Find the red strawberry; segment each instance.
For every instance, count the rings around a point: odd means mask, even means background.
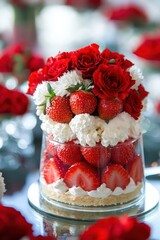
[[[133,143],[128,141],[129,142],[120,143],[114,147],[112,147],[111,152],[111,158],[114,163],[116,163],[120,164],[124,166],[130,162],[133,161],[133,158],[135,154],[135,147]]]
[[[98,144],[94,147],[81,147],[81,151],[83,156],[84,156],[85,160],[89,162],[92,165],[96,167],[103,167],[107,165],[110,160],[111,156],[111,153],[110,148],[105,147],[100,144]]]
[[[70,108],[69,99],[70,98],[57,96],[51,100],[51,102],[50,106],[46,108],[46,112],[52,120],[61,123],[69,123],[71,121],[72,117],[72,113]]]
[[[128,173],[121,165],[117,164],[110,164],[112,165],[108,165],[102,174],[102,183],[105,183],[107,188],[110,188],[113,192],[116,187],[122,187],[120,188],[125,189],[128,184],[129,184],[130,180]]]
[[[94,190],[98,188],[100,184],[99,178],[96,169],[89,164],[85,162],[80,162],[76,163],[69,168],[65,175],[64,180],[68,187],[74,187],[72,186],[80,187],[86,191],[89,191]]]
[[[52,155],[50,156],[55,156],[57,151],[56,152],[57,145],[55,145],[52,141],[48,140],[47,143],[46,149],[48,152],[48,154]]]
[[[58,159],[59,158],[55,156],[54,158],[50,158],[50,159],[44,167],[43,174],[45,180],[47,184],[50,184],[58,180],[59,179],[64,178],[65,173],[67,169],[66,170],[66,166]]]
[[[59,144],[57,148],[57,155],[60,159],[63,162],[68,165],[71,165],[77,162],[79,162],[83,160],[83,157],[78,144],[77,145],[71,142],[69,142],[65,144]]]
[[[95,111],[97,104],[97,100],[95,96],[95,95],[90,92],[85,91],[81,90],[79,90],[72,93],[71,92],[70,99],[70,104],[72,112],[77,115],[78,114],[86,113],[91,114]]]
[[[131,178],[135,181],[136,185],[139,182],[141,182],[144,176],[144,171],[142,159],[140,155],[136,155],[133,160],[131,164],[129,164],[128,169],[129,174]]]
[[[43,169],[44,165],[48,162],[50,158],[48,152],[46,148],[43,152],[41,159],[41,169]]]
[[[121,100],[118,98],[115,98],[111,99],[100,99],[98,105],[98,114],[101,119],[108,120],[112,119],[117,116],[117,115],[123,111],[123,104],[122,100]]]

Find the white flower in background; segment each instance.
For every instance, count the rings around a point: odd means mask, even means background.
[[[138,69],[138,67],[134,65],[128,69],[129,72],[132,78],[132,79],[136,81],[134,85],[133,84],[132,89],[134,89],[138,90],[138,87],[141,83],[142,85],[142,82],[144,78],[144,77],[140,69],[139,67]]]
[[[2,174],[0,171],[0,201],[2,198],[3,194],[5,191],[4,177],[3,179]]]

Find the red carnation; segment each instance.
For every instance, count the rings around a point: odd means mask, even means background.
[[[99,46],[96,44],[91,44],[91,45],[80,49],[74,52],[73,57],[73,63],[75,67],[76,68],[81,72],[84,78],[91,78],[94,71],[95,71],[99,64],[101,60],[101,55],[99,51]]]
[[[150,234],[150,228],[147,224],[138,222],[137,218],[124,216],[118,218],[113,216],[114,217],[110,217],[100,220],[99,220],[94,224],[89,227],[80,235],[80,240],[110,240],[114,239],[121,240],[146,240],[149,238]]]
[[[109,65],[101,64],[95,72],[94,72],[93,76],[94,84],[93,93],[100,98],[110,98],[117,97],[123,100],[124,99],[128,96],[131,86],[133,86],[135,82],[131,77],[128,71],[127,73],[124,69],[117,65],[112,65],[114,64]]]
[[[46,81],[50,79],[50,77],[47,73],[46,67],[42,68],[44,69],[40,69],[37,71],[32,72],[30,76],[29,77],[28,87],[27,94],[33,95],[35,91],[38,84],[42,83],[43,79],[45,81],[46,79]]]
[[[55,58],[51,57],[47,60],[46,65],[48,69],[48,74],[52,77],[50,78],[54,81],[57,81],[58,79],[58,77],[60,77],[66,72],[72,70],[72,63],[71,59],[72,53],[63,52],[59,54],[58,54]]]

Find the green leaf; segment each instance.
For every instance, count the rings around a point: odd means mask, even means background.
[[[116,63],[116,61],[113,57],[113,59],[111,59],[107,62],[110,64]]]
[[[47,83],[47,88],[50,95],[50,97],[53,97],[51,98],[55,97],[55,94],[53,89],[50,84],[51,83]]]

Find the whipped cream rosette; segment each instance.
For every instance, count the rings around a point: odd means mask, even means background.
[[[146,98],[148,94],[143,85],[143,76],[139,68],[121,54],[115,52],[111,52],[108,48],[100,52],[98,44],[92,44],[72,52],[63,52],[54,57],[48,58],[43,68],[31,74],[29,78],[28,90],[28,94],[32,94],[37,108],[37,114],[42,122],[43,138],[40,172],[40,187],[42,196],[48,199],[83,206],[105,206],[125,203],[134,200],[144,193],[144,167],[142,135],[142,129],[141,125],[146,104]]]

